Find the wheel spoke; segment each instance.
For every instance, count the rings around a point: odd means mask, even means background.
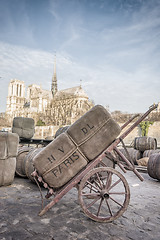
[[[100,185],[101,190],[103,188],[102,183],[101,181],[98,173],[96,173],[97,178]]]
[[[94,189],[93,188],[93,187],[89,185],[90,186],[87,185],[83,188],[87,187],[90,191],[91,194],[92,191],[96,193],[98,192]]]
[[[98,167],[89,171],[82,179],[80,183],[79,192],[79,200],[82,208],[85,214],[90,218],[96,221],[101,222],[110,222],[116,219],[122,215],[126,210],[129,203],[130,195],[129,187],[127,182],[123,175],[114,169],[107,167]]]
[[[109,210],[111,216],[113,216],[113,214],[109,203],[107,199],[105,199],[106,201],[107,206]]]
[[[82,196],[85,196],[91,199],[92,197],[94,199],[95,198],[100,195],[98,194],[100,193],[95,194],[97,193],[82,193]]]
[[[110,199],[120,206],[123,207],[123,205],[111,197],[110,198]]]
[[[97,196],[97,198],[85,207],[88,209],[89,208],[94,204],[100,199],[100,196]]]
[[[107,166],[102,160],[100,163],[100,165],[102,165],[103,167],[107,167]]]
[[[100,189],[102,189],[102,188],[96,180],[94,180],[95,185]]]
[[[108,189],[109,188],[111,184],[111,180],[112,174],[113,173],[109,172],[108,177],[106,183],[105,189]]]
[[[117,180],[114,184],[111,184],[113,185],[109,187],[108,190],[108,191],[112,189],[114,187],[119,183],[121,182],[121,179]]]
[[[123,192],[109,192],[109,196],[111,194],[124,195],[127,193]]]
[[[87,182],[87,183],[97,190],[98,192],[99,190],[99,188],[98,188],[94,185],[88,181]]]
[[[97,218],[99,216],[102,205],[104,199],[102,197],[98,208],[97,214]]]

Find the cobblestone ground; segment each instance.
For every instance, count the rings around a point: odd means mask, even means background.
[[[147,173],[141,173],[145,180],[143,183],[131,172],[129,171],[124,175],[129,183],[131,194],[131,200],[126,212],[118,219],[111,223],[101,223],[95,222],[88,218],[83,212],[77,200],[78,196],[76,188],[74,188],[68,193],[53,207],[43,216],[39,218],[38,213],[40,209],[41,201],[39,191],[36,185],[30,182],[30,180],[16,177],[12,185],[5,187],[0,187],[0,240],[23,240],[27,239],[34,240],[85,240],[104,240],[108,239],[115,240],[124,240],[128,239],[133,240],[160,240],[160,182],[157,181],[149,177]]]

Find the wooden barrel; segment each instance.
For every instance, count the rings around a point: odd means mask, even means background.
[[[32,149],[25,157],[24,163],[25,173],[28,178],[33,182],[35,182],[34,178],[30,175],[33,173],[34,169],[33,162],[33,158],[44,148],[34,148],[36,149]]]
[[[62,133],[66,131],[69,127],[70,126],[64,126],[66,127],[62,127],[57,130],[55,134],[55,139],[57,137]]]
[[[145,137],[136,137],[134,140],[134,148],[141,151],[149,150],[153,149],[154,151],[157,147],[157,140],[155,138],[149,137],[143,136]]]
[[[18,153],[16,159],[16,173],[17,175],[25,178],[26,177],[27,177],[26,173],[25,172],[25,157],[33,148],[34,147],[23,146],[18,148]]]
[[[18,150],[19,138],[17,134],[6,132],[0,132],[0,186],[11,185],[14,179],[16,167],[16,157]]]
[[[155,149],[157,150],[147,150],[143,152],[143,157],[151,157],[149,156],[156,153],[160,153],[160,149]]]
[[[106,166],[107,167],[115,168],[115,163],[110,159],[106,157],[105,156],[102,160],[102,161]]]
[[[148,162],[147,169],[149,176],[160,181],[160,153],[156,153],[151,155],[150,156]]]
[[[127,150],[133,163],[136,165],[137,165],[137,160],[141,158],[142,156],[142,155],[141,151],[137,150],[133,148],[127,148]],[[120,150],[127,159],[128,159],[129,161],[128,156],[124,148],[120,149]]]

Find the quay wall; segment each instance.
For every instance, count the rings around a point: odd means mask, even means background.
[[[49,136],[54,136],[56,132],[59,128],[59,126],[36,126],[35,129],[35,133],[33,137],[33,138],[40,139],[44,139]],[[148,137],[152,137],[157,139],[158,147],[160,147],[160,121],[156,121],[158,122],[154,122],[152,126],[151,124],[149,127],[148,133]],[[141,135],[141,130],[139,126],[138,126],[132,130],[124,139],[124,143],[128,146],[132,146],[134,141],[135,136],[136,137],[140,137]],[[5,129],[9,131],[11,131],[11,128],[5,127],[1,127],[0,130]],[[133,124],[130,123],[126,128],[122,130],[121,134]],[[121,126],[124,124],[118,124]]]
[[[148,131],[148,135],[146,136],[151,137],[158,139],[157,140],[157,144],[159,148],[160,146],[160,121],[156,121],[158,122],[154,122],[153,125],[150,125]],[[134,138],[137,137],[141,137],[142,135],[141,136],[141,131],[140,126],[137,126],[129,135],[125,137],[124,142],[127,145],[131,145],[132,147],[134,140]],[[122,133],[133,124],[129,124],[125,129],[123,129],[121,133]],[[120,124],[121,127],[124,124]]]

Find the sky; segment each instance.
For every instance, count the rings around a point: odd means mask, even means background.
[[[26,87],[32,83],[41,85],[43,89],[50,90],[54,67],[54,57],[56,53],[56,65],[58,85],[58,89],[60,90],[81,85],[91,100],[96,104],[100,104],[104,106],[108,106],[111,112],[117,110],[130,113],[145,112],[154,103],[160,102],[160,0],[0,0],[0,112],[6,111],[6,101],[8,93],[8,85],[11,79],[18,79],[24,81]]]

